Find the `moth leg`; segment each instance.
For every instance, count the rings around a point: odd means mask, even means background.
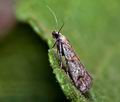
[[[69,72],[68,67],[68,63],[67,65],[68,62],[66,60],[66,64],[67,66],[65,70],[66,74],[70,74],[69,73],[68,70]]]
[[[59,55],[60,65],[61,69],[63,67],[62,58],[62,45],[60,41],[59,43]]]
[[[51,49],[54,48],[57,43],[57,40],[56,40]]]

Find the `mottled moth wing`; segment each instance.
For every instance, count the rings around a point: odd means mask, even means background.
[[[82,92],[84,93],[88,91],[91,86],[92,82],[92,78],[88,72],[86,70],[84,66],[80,61],[78,57],[76,56],[75,52],[72,47],[69,43],[69,42],[66,38],[66,40],[63,40],[63,38],[65,39],[65,37],[62,36],[62,45],[61,43],[63,53],[66,60],[66,63],[68,68],[67,68],[69,76],[70,76],[73,81],[73,82],[78,89]]]

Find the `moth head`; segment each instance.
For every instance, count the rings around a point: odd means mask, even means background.
[[[53,31],[52,34],[53,38],[57,39],[59,36],[59,32]]]
[[[53,38],[57,39],[58,38],[60,37],[61,33],[60,32],[64,25],[64,22],[63,25],[61,27],[58,32],[54,31],[52,33]]]

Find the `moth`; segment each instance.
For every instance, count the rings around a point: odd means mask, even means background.
[[[53,38],[56,40],[52,48],[56,45],[57,47],[57,49],[59,57],[61,69],[63,67],[63,63],[62,58],[64,56],[66,63],[67,67],[66,65],[65,72],[68,74],[72,80],[77,89],[81,91],[80,92],[84,93],[88,92],[88,91],[90,88],[92,84],[92,78],[90,74],[89,74],[84,66],[81,62],[79,58],[77,56],[74,50],[67,39],[66,38],[66,37],[61,34],[60,31],[61,30],[63,26],[62,26],[58,32],[54,31],[52,33]]]

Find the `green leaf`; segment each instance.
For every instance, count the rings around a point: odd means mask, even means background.
[[[112,101],[119,102],[120,100],[119,96],[120,88],[120,73],[119,75],[120,68],[119,70],[120,62],[119,64],[120,56],[120,33],[119,35],[120,29],[119,30],[120,24],[120,12],[119,14],[120,5],[119,7],[120,1],[116,0],[112,1],[103,1],[95,0],[97,1],[91,0],[93,1],[87,0],[71,0],[67,1],[63,0],[56,1],[58,0],[47,0],[46,2],[38,0],[21,0],[18,4],[16,13],[18,20],[29,23],[40,37],[44,39],[47,43],[50,48],[53,44],[53,41],[51,35],[52,30],[55,30],[55,25],[56,27],[55,21],[52,15],[48,9],[47,9],[46,5],[48,5],[52,8],[56,15],[58,19],[58,23],[60,27],[64,20],[65,21],[65,25],[63,29],[62,30],[63,35],[65,35],[69,40],[71,44],[80,57],[82,61],[85,65],[88,71],[89,70],[90,71],[93,77],[93,85],[91,90],[90,91],[92,99],[88,101],[101,102],[114,102]],[[49,55],[51,65],[58,81],[66,96],[67,97],[74,100],[75,98],[79,96],[77,93],[79,92],[75,89],[74,91],[74,87],[67,76],[66,75],[59,67],[55,59],[54,52],[50,50]],[[80,99],[84,96],[79,95],[81,96],[74,101],[78,100],[77,99],[82,102],[85,99]],[[75,95],[73,96],[72,96],[68,94],[71,90]],[[68,82],[68,86],[69,90],[65,86]]]
[[[81,102],[79,101],[84,102],[85,102],[84,96],[83,98],[79,91],[75,88],[71,80],[70,79],[62,69],[61,71],[61,68],[59,66],[58,59],[56,55],[55,56],[55,51],[53,50],[49,50],[49,56],[50,60],[49,58],[52,68],[53,68],[53,72],[56,76],[57,79],[60,84],[62,89],[63,89],[63,91],[68,99],[72,101],[73,102]]]

